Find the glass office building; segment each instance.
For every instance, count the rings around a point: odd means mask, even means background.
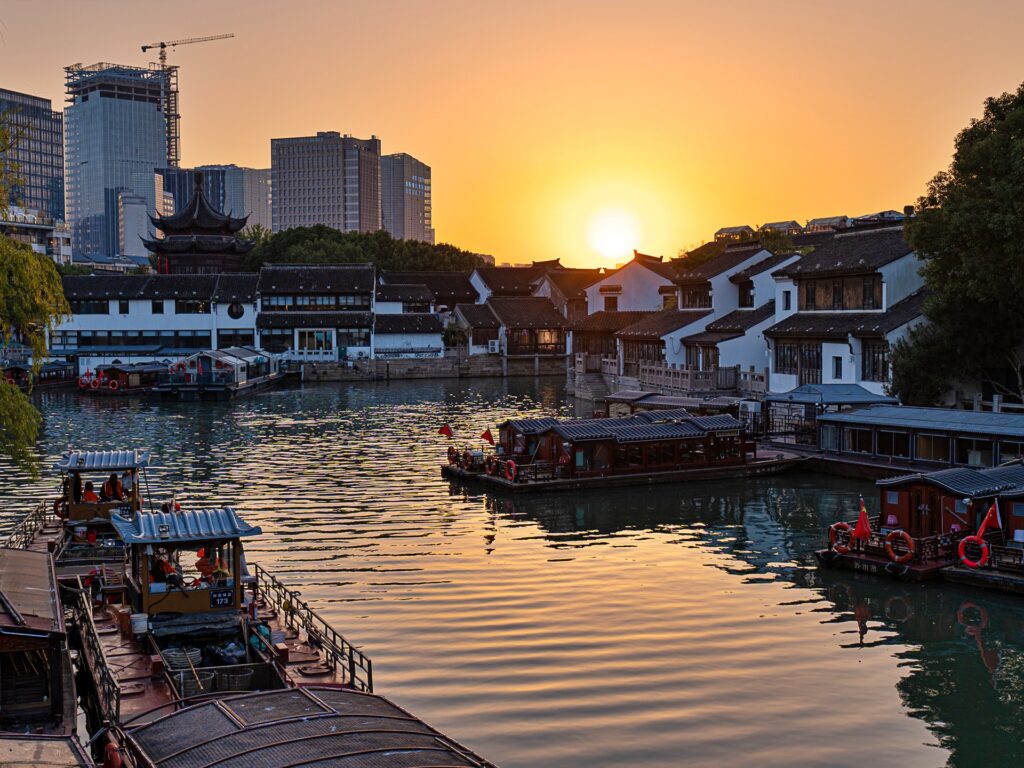
[[[433,243],[435,235],[432,227],[431,192],[431,169],[428,165],[405,153],[382,156],[381,162],[383,226],[394,238],[416,240]]]
[[[152,175],[156,169],[168,166],[164,105],[167,90],[171,87],[171,75],[156,65],[146,68],[101,63],[89,66],[76,65],[65,68],[67,105],[64,112],[66,175],[66,216],[71,226],[74,249],[85,256],[111,256],[119,252],[118,196],[123,192],[133,192],[133,179]]]
[[[237,216],[248,215],[248,226],[260,225],[269,231],[272,227],[271,210],[271,169],[255,169],[229,164],[201,166],[197,168],[207,174],[214,172],[223,174],[224,200],[220,210]]]
[[[10,198],[7,203],[56,221],[65,219],[63,121],[61,113],[53,110],[50,100],[0,88],[0,112],[9,124],[12,134],[20,137],[14,148],[3,155],[3,160],[16,166],[16,181],[11,187]]]

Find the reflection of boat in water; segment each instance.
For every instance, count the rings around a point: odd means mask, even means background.
[[[834,522],[829,530],[830,546],[816,553],[821,564],[912,580],[940,577],[979,586],[1024,593],[1024,465],[1019,462],[982,470],[958,468],[901,476],[879,481],[879,514],[864,521]]]
[[[143,451],[69,454],[58,466],[66,473],[64,498],[43,505],[18,528],[11,542],[18,547],[0,551],[0,603],[15,622],[29,614],[16,606],[46,606],[48,627],[19,627],[39,633],[38,648],[15,648],[21,655],[14,659],[5,637],[0,637],[0,693],[4,718],[12,714],[11,699],[26,699],[25,717],[48,718],[41,723],[20,719],[12,724],[22,729],[51,727],[53,734],[73,738],[75,698],[63,621],[68,616],[67,633],[81,658],[82,700],[94,749],[110,764],[180,768],[237,760],[270,768],[309,763],[404,767],[412,764],[486,766],[490,764],[374,692],[372,662],[271,573],[245,560],[244,541],[261,533],[231,509],[182,510],[171,502],[158,511],[146,511],[139,497],[138,472],[149,458]],[[87,537],[109,530],[120,545],[118,565],[106,561],[84,574],[60,559],[75,542],[84,521]],[[125,498],[91,501],[74,490],[89,471],[109,471],[115,466],[133,466],[133,493]],[[38,688],[9,673],[17,666],[31,682],[49,668],[48,685]],[[49,590],[35,583],[49,577]]]

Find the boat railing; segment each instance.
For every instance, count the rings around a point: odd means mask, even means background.
[[[289,589],[259,565],[255,564],[251,567],[256,578],[256,588],[259,594],[278,611],[289,628],[304,631],[311,646],[319,647],[324,655],[326,664],[333,670],[340,668],[346,673],[348,684],[357,689],[369,693],[373,692],[372,660],[349,642],[302,600],[298,591]]]
[[[562,476],[561,467],[553,462],[547,461],[533,461],[529,463],[523,463],[524,460],[515,458],[510,460],[514,462],[516,467],[513,482],[532,482],[552,480]],[[497,473],[500,477],[509,478],[509,460],[498,460]]]
[[[120,719],[120,687],[109,665],[94,623],[89,590],[84,588],[78,577],[76,597],[72,605],[77,625],[80,629],[83,655],[93,678],[97,693],[99,708],[104,719],[116,724]]]
[[[857,520],[847,521],[851,529],[845,532],[841,531],[837,533],[837,542],[850,547],[850,553],[857,553],[889,558],[887,543],[896,555],[900,556],[906,553],[907,547],[903,537],[896,537],[889,542],[888,537],[892,529],[882,530],[880,515],[870,518],[871,532],[867,541],[851,537],[856,526]],[[957,548],[960,539],[969,534],[966,530],[939,535],[932,535],[921,537],[911,537],[914,545],[914,551],[910,562],[918,564],[941,562],[952,562],[957,559]]]
[[[56,520],[51,505],[44,501],[37,506],[17,524],[8,537],[4,545],[8,548],[27,549],[38,534],[48,524]]]

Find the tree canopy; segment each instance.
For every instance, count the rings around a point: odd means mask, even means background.
[[[932,404],[959,380],[970,379],[985,381],[996,393],[1024,399],[1024,314],[1018,306],[1024,293],[1024,84],[1016,92],[987,99],[983,113],[956,136],[954,157],[948,170],[936,174],[917,203],[914,217],[906,225],[906,238],[925,262],[922,271],[928,291],[924,312],[931,329],[917,331],[893,350],[894,389],[906,403]]]
[[[349,232],[344,233],[324,225],[298,227],[268,235],[262,227],[257,232],[253,227],[246,230],[258,244],[246,256],[243,263],[245,269],[256,272],[263,264],[274,263],[316,264],[321,263],[375,263],[380,269],[414,271],[458,271],[467,272],[484,263],[480,256],[448,244],[432,244],[411,240],[397,240],[384,230],[371,233]]]

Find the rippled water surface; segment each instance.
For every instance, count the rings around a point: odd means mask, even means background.
[[[234,505],[264,532],[246,551],[285,579],[374,660],[376,689],[505,768],[532,766],[1007,766],[1024,764],[1024,613],[1021,600],[937,586],[911,587],[815,570],[812,559],[824,525],[839,516],[853,517],[858,493],[875,500],[871,484],[797,473],[768,480],[504,498],[452,485],[438,475],[446,444],[436,429],[448,421],[459,438],[473,438],[505,416],[571,414],[561,382],[542,380],[411,382],[279,390],[228,405],[93,401],[65,392],[39,397],[46,421],[42,448],[51,459],[67,448],[150,447],[155,455],[149,481],[154,499],[174,493],[186,505]],[[0,464],[0,525],[7,527],[54,486],[51,476],[34,483]]]

